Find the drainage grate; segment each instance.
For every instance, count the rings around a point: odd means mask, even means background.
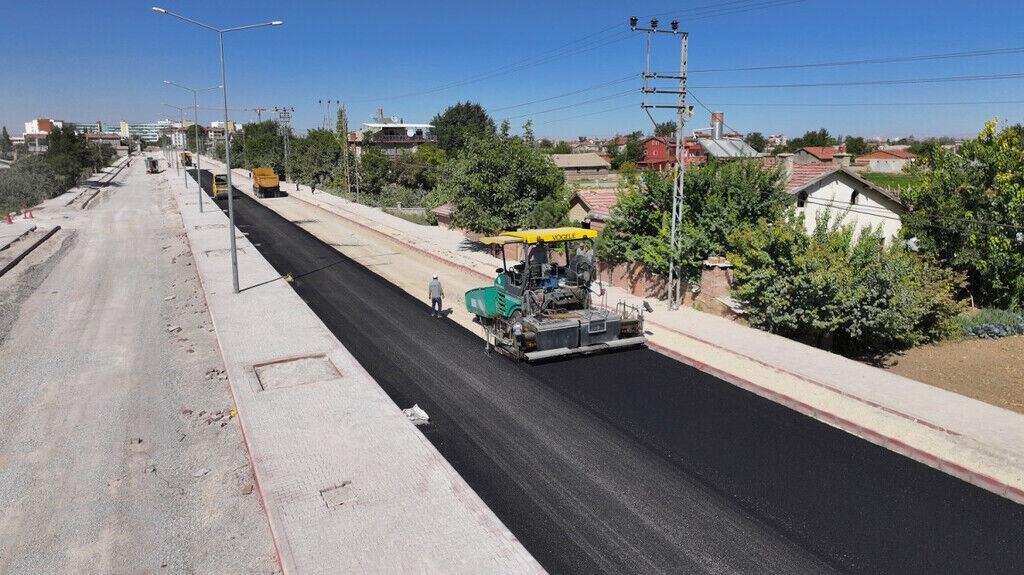
[[[327,508],[335,508],[356,501],[357,496],[351,484],[351,481],[343,481],[338,485],[325,489],[320,490],[320,494]]]
[[[327,381],[342,378],[341,374],[331,361],[323,355],[308,357],[294,358],[254,365],[254,368],[261,391],[290,388],[311,383]]]

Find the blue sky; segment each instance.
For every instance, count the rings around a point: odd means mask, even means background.
[[[160,103],[191,104],[191,94],[163,84],[164,78],[197,87],[220,84],[216,34],[149,10],[152,3],[220,28],[283,19],[283,26],[226,34],[229,107],[294,107],[293,125],[301,131],[319,125],[324,114],[318,99],[347,101],[351,126],[370,120],[378,107],[409,122],[426,122],[451,103],[468,100],[482,103],[498,121],[509,116],[515,132],[531,116],[538,136],[571,138],[651,130],[651,123],[638,106],[645,37],[628,31],[628,16],[660,15],[664,27],[675,16],[690,33],[691,93],[713,109],[725,111],[727,125],[742,132],[784,133],[793,136],[824,126],[834,134],[875,136],[975,134],[994,115],[1014,123],[1024,121],[1024,104],[890,106],[895,102],[962,102],[1024,100],[1024,78],[950,83],[757,89],[710,88],[714,86],[864,81],[1024,73],[1024,52],[984,57],[822,68],[700,73],[695,70],[826,62],[1024,47],[1024,3],[1014,0],[973,3],[934,1],[787,2],[770,0],[669,2],[656,0],[642,6],[624,2],[464,2],[351,1],[311,2],[84,1],[12,2],[5,6],[0,49],[8,57],[0,69],[0,122],[19,135],[26,120],[40,116],[71,121],[148,121],[178,114]],[[678,70],[679,42],[662,34],[653,47],[653,67],[660,71]],[[608,85],[544,102],[503,110],[498,109],[602,84]],[[688,128],[707,127],[710,113],[698,106]],[[219,91],[202,96],[200,106],[220,105]],[[219,118],[219,111],[201,110],[202,123]],[[254,113],[232,112],[233,120],[255,119]]]

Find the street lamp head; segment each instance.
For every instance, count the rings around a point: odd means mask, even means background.
[[[638,22],[638,17],[634,16],[630,17],[629,21],[630,25],[631,28],[635,28]]]
[[[658,19],[655,18],[650,21],[651,28],[653,29],[657,29],[658,25]]]
[[[677,31],[678,29],[679,24],[678,20],[673,20],[671,23],[671,28],[673,31]]]
[[[283,23],[283,21],[272,21],[274,22],[269,23],[274,26],[282,25]]]
[[[172,82],[167,80],[164,80],[164,83],[167,84],[172,84]]]
[[[155,7],[152,7],[152,10],[159,13],[166,14],[167,12],[166,10],[158,7],[153,6]]]

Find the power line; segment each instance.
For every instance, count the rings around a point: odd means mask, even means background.
[[[537,126],[564,121],[567,120],[596,115],[629,108],[634,108],[635,104],[630,104],[622,105],[593,112],[554,119],[536,123]]]
[[[841,103],[718,103],[715,107],[841,107],[874,107],[905,106],[958,106],[981,105],[1014,104],[1024,104],[1024,100],[983,100],[979,101],[912,102],[855,103],[851,102]]]
[[[468,78],[458,81],[404,94],[352,100],[346,100],[352,103],[376,102],[399,99],[435,93],[505,75],[533,67],[539,66],[558,59],[590,51],[627,40],[631,37],[628,31],[616,33],[607,38],[594,38],[621,26],[616,23],[557,47]],[[696,7],[686,12],[685,16],[687,21],[700,20],[738,13],[799,3],[806,0],[773,0],[754,2],[747,0],[704,5]]]
[[[522,114],[505,118],[509,120],[538,115],[560,110],[578,107],[598,102],[620,98],[638,93],[634,88],[629,90],[604,96],[584,101],[539,111]]]
[[[591,90],[627,82],[636,78],[635,73],[628,76],[582,88],[572,91],[524,103],[490,109],[491,113],[512,109],[531,105],[585,92]]]
[[[1024,53],[1024,47],[1005,48],[954,52],[912,56],[907,56],[840,61],[813,63],[774,65],[724,68],[711,68],[691,70],[690,73],[704,73],[781,70],[786,69],[800,69],[826,67],[836,67],[858,65],[869,65],[949,59],[977,57]]]
[[[934,83],[980,81],[1002,80],[1024,78],[1024,73],[1009,73],[1005,74],[974,75],[970,76],[955,76],[924,78],[856,81],[832,82],[823,82],[780,84],[719,85],[711,86],[692,86],[692,88],[701,89],[766,89],[813,87],[828,87],[866,85],[896,85]]]

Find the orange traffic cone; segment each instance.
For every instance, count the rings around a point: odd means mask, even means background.
[[[7,216],[7,224],[11,224],[13,223],[11,217],[10,213],[8,213]]]
[[[27,218],[30,219],[34,219],[34,217],[31,209],[27,213]]]

